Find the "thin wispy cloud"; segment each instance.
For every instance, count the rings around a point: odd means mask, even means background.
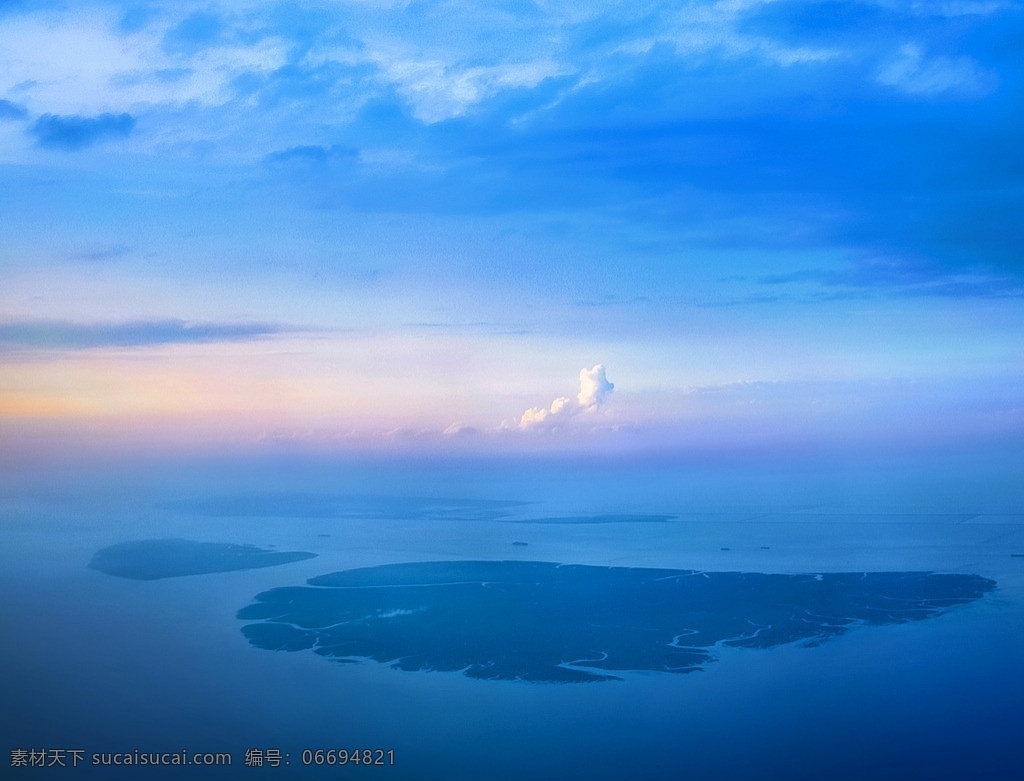
[[[969,57],[926,56],[919,45],[908,44],[901,47],[898,56],[882,67],[877,76],[881,84],[897,88],[911,95],[936,96],[944,94],[965,95],[975,95],[993,90],[997,84],[996,77]]]
[[[352,161],[358,157],[358,150],[338,145],[333,145],[328,147],[317,145],[300,145],[269,153],[263,160],[269,165],[279,165],[326,164],[333,161]]]
[[[129,255],[134,251],[131,246],[123,244],[115,244],[113,245],[72,253],[68,256],[73,260],[94,261],[106,261],[118,259]]]
[[[196,323],[175,319],[114,322],[93,322],[89,323],[55,320],[31,320],[0,322],[0,350],[7,351],[32,349],[55,350],[77,350],[107,347],[143,347],[173,344],[187,344],[246,341],[265,338],[295,330],[281,325],[265,323]]]
[[[1024,296],[1024,280],[1017,276],[997,275],[981,270],[952,273],[940,266],[919,261],[871,259],[828,268],[810,268],[761,276],[758,281],[761,285],[781,287],[810,286],[820,287],[822,294],[857,296],[872,295],[967,298],[1018,298]]]

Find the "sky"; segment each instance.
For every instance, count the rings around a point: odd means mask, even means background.
[[[508,2],[349,0],[201,3],[1,0],[0,21],[0,435],[13,449],[123,446],[264,449],[656,452],[738,450],[767,454],[800,448],[1013,446],[1024,441],[1024,3],[1007,0],[720,0],[716,2]]]

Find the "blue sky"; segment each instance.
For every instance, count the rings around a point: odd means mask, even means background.
[[[14,2],[0,2],[0,425],[9,437],[201,442],[242,447],[553,449],[642,450],[735,447],[770,451],[819,443],[885,445],[1019,441],[1024,429],[1024,224],[1019,217],[1024,199],[1024,4],[997,0],[822,2],[374,2]],[[615,391],[586,394],[600,369]]]

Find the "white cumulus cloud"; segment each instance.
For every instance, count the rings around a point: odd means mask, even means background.
[[[580,408],[593,408],[599,406],[614,389],[614,385],[607,380],[605,368],[601,363],[589,369],[582,369],[579,374],[580,390],[577,398]]]
[[[589,369],[581,369],[579,375],[580,390],[575,399],[567,397],[557,397],[546,407],[532,407],[524,411],[518,420],[506,422],[503,428],[516,428],[523,430],[551,428],[582,413],[596,410],[604,403],[608,396],[614,389],[614,384],[608,381],[605,367],[600,363]]]

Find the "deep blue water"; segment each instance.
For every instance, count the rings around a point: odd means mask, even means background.
[[[1016,465],[988,466],[965,460],[830,464],[529,463],[273,462],[159,463],[29,471],[3,476],[1,569],[3,777],[162,778],[344,777],[354,772],[396,779],[681,779],[1019,779],[1024,731],[1024,556],[1024,509]],[[231,753],[233,768],[90,768],[94,752]],[[393,749],[394,766],[303,767],[303,749]],[[15,750],[83,750],[86,764],[65,771],[7,767]],[[245,749],[279,749],[291,764],[274,768],[243,767]],[[274,640],[302,635],[294,649],[273,651]]]

